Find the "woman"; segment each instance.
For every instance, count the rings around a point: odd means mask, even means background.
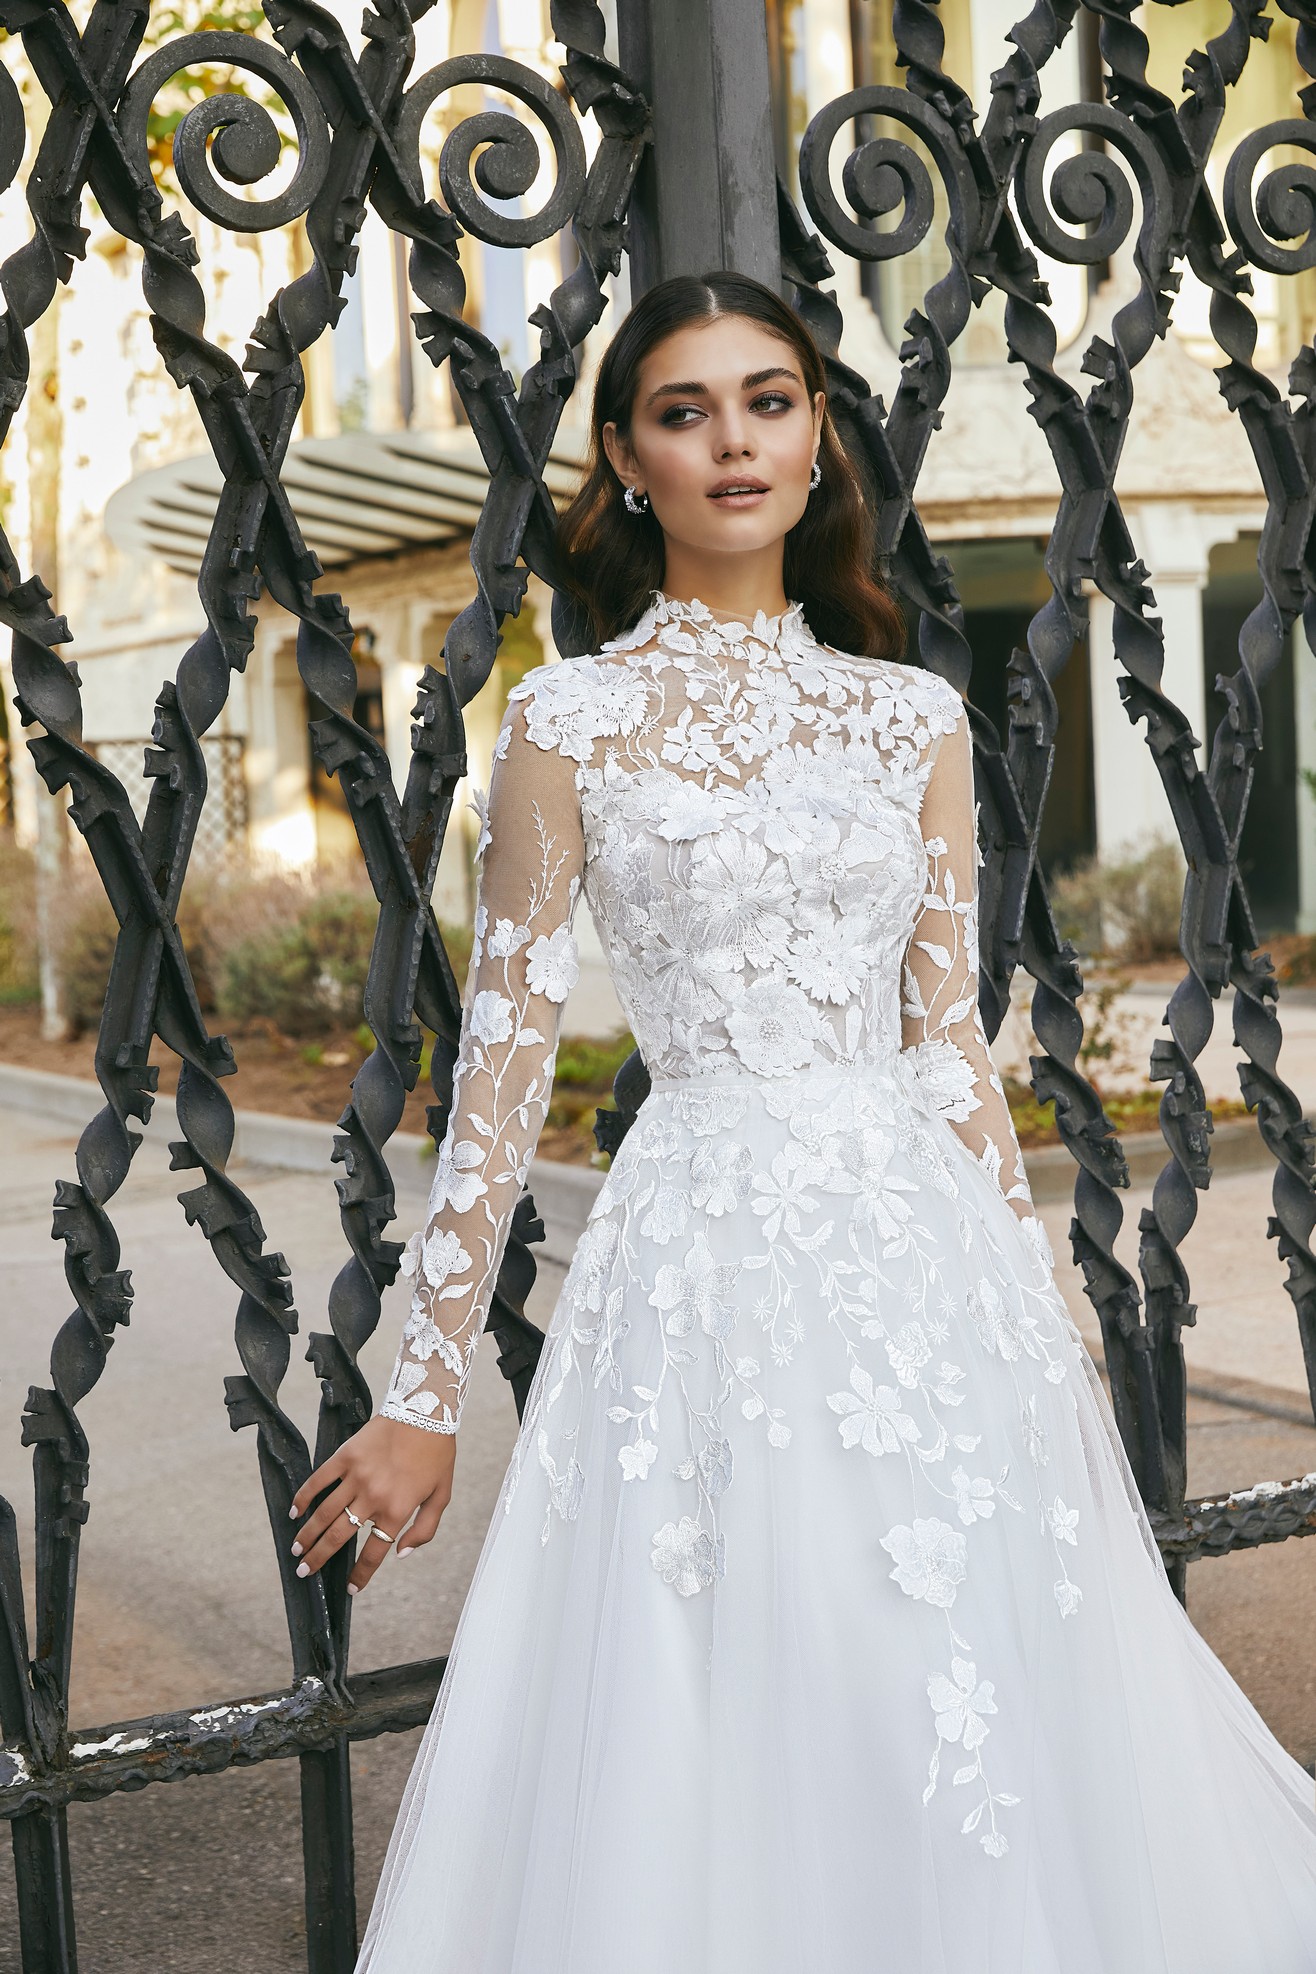
[[[413,1307],[382,1411],[310,1478],[295,1502],[303,1569],[315,1570],[369,1520],[351,1587],[361,1589],[402,1531],[400,1555],[432,1539],[449,1496],[463,1391],[548,1097],[561,1007],[577,973],[571,920],[584,891],[653,1087],[604,1182],[563,1287],[444,1683],[400,1815],[359,1963],[372,1974],[780,1974],[835,1968],[937,1974],[1288,1974],[1316,1969],[1316,1817],[1309,1784],[1190,1625],[1171,1593],[1093,1368],[1060,1298],[976,1008],[976,845],[968,720],[953,689],[901,661],[897,611],[875,580],[860,487],[828,419],[820,354],[794,312],[758,282],[724,273],[664,282],[632,309],[601,363],[588,477],[563,522],[563,556],[599,634],[596,654],[540,668],[515,687],[495,752],[455,1097],[424,1229],[409,1245]]]

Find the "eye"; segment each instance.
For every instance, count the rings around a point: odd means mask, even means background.
[[[679,418],[681,423],[686,422],[681,415],[687,412],[699,412],[699,407],[687,404],[670,406],[662,415],[660,421],[663,425],[675,425]]]
[[[767,404],[787,409],[791,408],[792,400],[787,394],[779,391],[771,391],[762,394],[754,400],[751,407]]]

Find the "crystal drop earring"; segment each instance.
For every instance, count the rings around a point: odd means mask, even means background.
[[[816,488],[820,483],[822,476],[821,469],[819,464],[816,459],[812,464],[810,479],[810,490]]]
[[[637,497],[637,488],[633,485],[627,485],[624,491],[624,503],[629,512],[636,515],[644,513],[649,508],[649,498],[647,493],[642,493]]]

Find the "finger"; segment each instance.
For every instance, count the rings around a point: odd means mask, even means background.
[[[349,1594],[355,1594],[365,1587],[382,1564],[389,1556],[391,1545],[385,1541],[383,1534],[377,1534],[372,1530],[369,1536],[362,1541],[348,1582]],[[392,1528],[385,1524],[386,1531],[391,1534]]]
[[[340,1538],[335,1548],[350,1538],[354,1530],[343,1511],[350,1505],[363,1521],[364,1516],[354,1502],[350,1483],[342,1482],[316,1510],[290,1544],[293,1555],[305,1561],[330,1533],[336,1532]]]
[[[293,1538],[291,1544],[292,1553],[297,1556],[303,1556],[352,1500],[354,1491],[352,1482],[344,1479],[325,1496]]]
[[[429,1542],[435,1534],[451,1498],[451,1486],[446,1484],[437,1487],[422,1505],[411,1525],[399,1541],[397,1553],[400,1557]]]
[[[335,1481],[341,1479],[345,1471],[344,1449],[340,1449],[312,1473],[294,1495],[290,1508],[290,1519],[300,1520],[320,1495]]]

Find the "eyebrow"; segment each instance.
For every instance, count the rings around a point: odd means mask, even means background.
[[[658,399],[666,396],[687,395],[708,395],[708,387],[699,380],[664,384],[651,392],[645,402],[646,408]],[[742,390],[749,390],[775,377],[787,378],[802,386],[803,380],[794,370],[781,366],[774,366],[747,374],[742,380]]]

